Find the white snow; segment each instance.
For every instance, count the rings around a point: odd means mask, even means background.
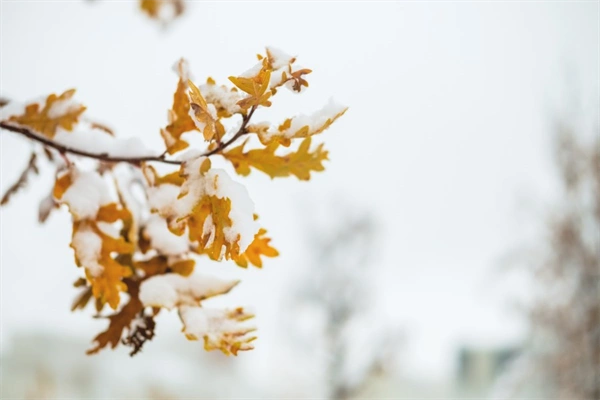
[[[190,73],[189,64],[187,60],[183,58],[181,58],[172,66],[172,70],[187,84],[187,80],[191,80],[192,78]]]
[[[79,261],[89,272],[92,276],[96,277],[101,275],[103,271],[103,266],[98,263],[98,259],[101,257],[102,239],[90,229],[85,229],[83,230],[77,230],[73,236],[71,246],[73,247],[76,256]]]
[[[162,184],[158,186],[148,187],[147,192],[150,209],[158,211],[162,216],[173,214],[174,205],[177,200],[180,190],[179,186],[172,184]]]
[[[307,136],[312,135],[321,129],[329,120],[333,121],[343,114],[347,109],[347,107],[336,102],[332,99],[330,99],[328,104],[319,110],[309,115],[303,114],[298,115],[292,118],[290,127],[286,130],[282,132],[274,130],[265,131],[265,133],[260,133],[261,139],[268,140],[275,136],[282,136],[286,138],[294,138],[298,131],[305,127],[308,127],[308,131]]]
[[[244,252],[253,240],[259,226],[253,218],[254,210],[254,205],[245,187],[231,179],[223,169],[210,169],[205,175],[201,175],[199,171],[201,165],[205,158],[201,157],[184,163],[184,172],[188,177],[180,192],[186,194],[176,201],[176,212],[180,218],[190,214],[193,208],[204,195],[215,196],[222,199],[227,198],[231,200],[231,208],[229,216],[233,225],[224,229],[225,238],[227,242],[232,243],[238,242],[240,252]]]
[[[189,161],[202,156],[203,152],[202,150],[194,148],[190,148],[180,153],[174,158],[179,161]]]
[[[144,306],[163,307],[171,309],[177,306],[189,305],[194,306],[198,306],[201,301],[207,298],[229,292],[232,288],[238,284],[239,280],[225,280],[213,276],[201,274],[194,274],[187,277],[174,273],[164,274],[165,275],[154,276],[146,280],[141,284],[139,297]]]
[[[225,86],[207,83],[199,87],[199,88],[207,103],[213,105],[218,109],[224,109],[227,113],[232,115],[241,112],[241,108],[237,104],[243,97],[240,92],[231,90]]]
[[[100,220],[97,224],[98,228],[105,234],[115,239],[120,237],[120,231],[116,224],[114,223],[109,223],[101,221]]]
[[[156,214],[152,214],[144,226],[144,235],[150,242],[152,247],[155,249],[161,254],[169,256],[174,256],[183,254],[188,252],[190,245],[186,235],[178,236],[172,233],[168,228],[166,220]]]
[[[139,138],[118,138],[110,135],[101,129],[88,127],[87,128],[81,124],[75,130],[70,132],[63,129],[59,128],[54,138],[56,142],[74,149],[96,154],[105,154],[114,157],[135,157],[158,156],[158,152],[148,149]]]
[[[59,118],[67,114],[72,111],[81,107],[81,104],[72,97],[60,100],[53,102],[48,111],[48,117],[53,118]]]
[[[179,314],[184,326],[184,334],[191,336],[197,339],[206,337],[209,342],[216,347],[220,347],[222,336],[233,337],[237,337],[236,340],[243,341],[250,338],[244,337],[247,333],[257,330],[254,326],[242,324],[242,322],[234,318],[230,318],[230,314],[235,312],[235,310],[218,309],[210,308],[185,306],[179,308]]]
[[[252,67],[241,74],[240,77],[248,78],[252,78],[258,75],[262,69],[263,65],[262,61],[260,61]]]
[[[333,120],[340,114],[346,111],[347,107],[337,103],[331,99],[324,107],[310,115],[301,114],[293,118],[290,128],[284,133],[284,136],[291,137],[299,130],[305,126],[309,126],[309,134],[320,129],[324,125],[326,124],[328,120]]]
[[[296,57],[292,56],[277,48],[269,46],[266,49],[269,60],[274,70],[281,69],[279,68],[285,67],[291,64],[295,61]]]
[[[25,112],[26,105],[32,104],[36,102],[27,103],[27,104],[19,102],[14,101],[10,101],[9,103],[0,108],[0,120],[8,120],[12,116],[22,116]],[[41,102],[43,103],[46,99],[42,99]]]
[[[96,171],[80,171],[75,169],[71,171],[72,177],[72,183],[60,199],[60,203],[67,204],[75,219],[94,219],[100,207],[112,202],[107,185],[102,177]]]

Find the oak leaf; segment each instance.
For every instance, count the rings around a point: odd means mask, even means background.
[[[196,125],[189,114],[190,110],[190,102],[187,94],[188,86],[188,78],[187,65],[185,59],[181,59],[176,65],[176,69],[179,76],[177,88],[173,96],[173,103],[172,108],[169,112],[169,125],[160,131],[169,154],[173,154],[190,146],[185,140],[181,139],[182,134],[189,131],[197,130]]]
[[[232,257],[238,266],[245,268],[247,267],[249,263],[259,268],[262,268],[262,261],[261,256],[271,257],[275,257],[279,255],[279,252],[268,243],[272,240],[268,237],[264,237],[267,231],[261,228],[255,236],[253,241],[246,250],[246,251],[238,256]]]
[[[197,87],[190,81],[188,81],[190,103],[193,114],[193,121],[198,130],[202,132],[205,140],[208,141],[212,140],[215,136],[219,139],[224,135],[225,131],[221,123],[218,121],[216,107],[212,104],[208,104]]]
[[[310,152],[311,138],[307,136],[302,142],[296,151],[282,156],[276,155],[275,152],[279,147],[279,143],[273,142],[264,148],[251,150],[244,152],[245,143],[222,154],[227,159],[232,163],[237,173],[243,176],[249,175],[251,171],[250,166],[267,174],[272,178],[281,177],[285,177],[293,175],[302,180],[310,180],[310,171],[324,171],[323,161],[327,160],[328,152],[323,149],[323,144],[320,144],[314,151]]]
[[[272,104],[269,100],[272,94],[272,91],[267,91],[269,88],[271,73],[272,72],[268,69],[263,68],[256,76],[250,78],[246,77],[229,77],[229,80],[240,89],[248,94],[249,96],[241,100],[237,103],[241,108],[245,109],[262,105],[268,107]]]
[[[81,115],[86,109],[85,106],[75,103],[72,98],[75,93],[75,89],[70,89],[58,96],[54,94],[49,95],[46,99],[43,107],[36,103],[27,105],[24,114],[17,116],[11,116],[9,120],[28,127],[41,134],[49,138],[54,138],[59,127],[71,132],[78,122]]]
[[[203,339],[205,350],[209,351],[218,349],[227,355],[231,354],[236,355],[240,351],[245,351],[254,349],[251,342],[255,340],[256,336],[249,336],[249,334],[257,329],[253,327],[242,325],[241,323],[255,316],[246,312],[243,308],[239,307],[233,310],[206,309],[201,307],[186,306],[179,309],[179,315],[184,325],[183,332],[189,340],[196,340]]]
[[[95,354],[103,348],[109,345],[113,349],[118,345],[125,329],[129,329],[132,322],[143,309],[143,306],[138,296],[140,281],[127,280],[127,285],[129,296],[129,301],[117,312],[107,317],[109,320],[109,326],[105,331],[96,336],[93,340],[97,344],[86,352],[88,354]]]

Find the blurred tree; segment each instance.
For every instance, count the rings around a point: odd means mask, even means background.
[[[547,222],[547,238],[541,261],[535,264],[534,275],[538,291],[531,315],[534,345],[541,348],[533,360],[533,368],[543,375],[551,397],[565,399],[600,399],[600,136],[596,133],[589,143],[577,136],[575,129],[564,124],[557,124],[555,139],[555,162],[558,168],[560,181],[561,201],[556,206]]]
[[[374,249],[376,241],[376,228],[372,216],[352,210],[344,215],[328,228],[308,227],[307,246],[312,252],[311,266],[297,285],[294,302],[301,306],[311,307],[319,316],[323,323],[310,341],[321,345],[326,356],[322,373],[328,398],[338,400],[351,398],[360,394],[374,377],[385,373],[388,369],[400,336],[397,331],[373,322],[372,317],[370,278],[373,274],[372,270]],[[363,344],[357,334],[367,334]],[[355,327],[361,326],[360,333]]]

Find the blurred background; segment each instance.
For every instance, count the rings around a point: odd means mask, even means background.
[[[273,180],[258,172],[237,180],[246,185],[281,257],[267,260],[262,270],[237,268],[233,263],[200,262],[198,269],[243,280],[238,289],[214,303],[250,306],[257,313],[258,337],[255,350],[233,357],[203,350],[201,344],[185,341],[176,313],[160,313],[156,338],[132,359],[123,348],[86,357],[91,339],[107,325],[105,320],[91,318],[92,310],[70,313],[71,302],[78,292],[70,284],[80,276],[69,247],[71,228],[68,212],[54,212],[44,226],[37,225],[38,204],[52,186],[52,171],[45,171],[1,211],[1,398],[227,399],[240,398],[399,398],[600,399],[600,179],[599,2],[351,2],[263,3],[187,1],[183,14],[166,26],[148,18],[134,1],[0,1],[0,96],[22,101],[75,87],[90,116],[113,127],[120,137],[138,136],[157,150],[163,148],[159,130],[165,124],[177,78],[170,68],[180,57],[188,58],[195,81],[211,76],[219,83],[249,68],[267,44],[298,56],[298,63],[313,70],[308,91],[300,96],[283,91],[259,120],[275,120],[319,109],[331,96],[351,109],[321,137],[332,161],[309,181]],[[1,190],[6,191],[26,165],[31,144],[8,132],[1,132]]]

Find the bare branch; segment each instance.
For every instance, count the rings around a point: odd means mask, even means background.
[[[37,154],[34,152],[32,152],[29,160],[27,165],[21,174],[19,178],[6,192],[3,196],[0,202],[0,206],[7,204],[12,196],[17,193],[20,189],[24,188],[27,184],[31,173],[38,174],[39,172],[36,162],[37,160]]]

